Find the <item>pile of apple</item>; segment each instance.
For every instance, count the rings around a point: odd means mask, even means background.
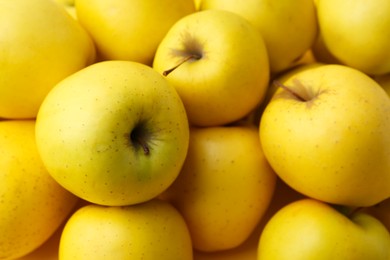
[[[0,0],[0,259],[49,260],[85,259],[250,260],[290,260],[333,259],[390,260],[390,0],[334,0],[243,0],[68,0]]]

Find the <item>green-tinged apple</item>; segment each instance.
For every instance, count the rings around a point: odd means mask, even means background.
[[[153,66],[159,73],[164,74],[177,90],[185,106],[191,124],[198,126],[214,126],[227,124],[235,121],[245,116],[261,102],[265,94],[269,78],[269,66],[267,52],[261,35],[250,23],[240,16],[230,12],[219,10],[206,10],[186,16],[173,25],[161,42],[156,53]]]
[[[184,106],[175,90],[164,77],[149,67],[140,63],[128,61],[103,61],[92,65],[68,77],[55,86],[45,99],[39,111],[37,119],[37,143],[41,157],[49,172],[61,185],[81,198],[94,203],[112,206],[138,203],[155,197],[169,186],[178,175],[187,153],[189,138],[189,128]]]
[[[290,203],[278,211],[267,223],[260,237],[258,249],[258,260],[310,260],[347,259],[364,260],[368,259],[387,260],[390,258],[390,234],[379,220],[367,214],[360,212],[355,212],[345,215],[326,203],[312,199],[307,198]]]
[[[43,244],[56,230],[71,212],[79,199],[63,188],[50,176],[41,160],[37,150],[35,138],[35,120],[9,120],[0,122],[0,213],[0,259],[15,259],[28,254]]]
[[[285,70],[295,65],[305,53],[313,45],[317,32],[317,21],[315,5],[312,0],[280,0],[276,1],[272,0],[247,0],[243,1],[229,0],[202,0],[200,6],[200,10],[219,9],[230,11],[240,15],[252,23],[263,36],[269,55],[271,73],[277,73]]]
[[[275,188],[276,176],[266,160],[261,149],[257,128],[245,126],[217,126],[219,127],[190,128],[190,141],[188,154],[180,174],[176,180],[161,197],[173,203],[182,214],[190,230],[193,246],[197,250],[205,252],[212,252],[229,249],[239,246],[248,238],[262,218],[268,208]]]
[[[0,52],[0,117],[14,119],[35,118],[43,99],[54,85],[64,78],[92,63],[95,59],[95,50],[92,40],[84,29],[71,17],[67,14],[63,7],[51,0],[21,0],[17,1],[0,1],[0,29],[1,33]]]
[[[181,18],[196,11],[195,8],[194,0],[109,0],[76,0],[75,3],[78,21],[87,29],[96,44],[98,53],[100,60],[129,60],[151,65],[157,46],[172,25]]]
[[[389,50],[390,42],[390,1],[386,0],[369,1],[361,0],[346,0],[342,1],[334,0],[318,0],[317,5],[318,23],[325,46],[334,57],[342,63],[349,66],[371,75],[378,75],[385,74],[390,72],[390,54]]]
[[[259,131],[261,141],[265,156],[276,173],[290,186],[300,192],[310,197],[331,203],[352,206],[371,206],[390,196],[390,112],[390,100],[387,94],[374,80],[358,70],[342,65],[324,65],[313,67],[297,72],[278,84],[280,87],[275,93],[262,114]]]
[[[183,218],[177,210],[169,203],[159,200],[154,199],[140,204],[120,207],[110,207],[95,205],[88,205],[77,210],[66,223],[60,239],[59,254],[59,259],[63,260],[92,259],[96,260],[103,259],[119,259],[123,260],[140,259],[164,259],[191,260],[193,257],[193,251],[189,231]]]

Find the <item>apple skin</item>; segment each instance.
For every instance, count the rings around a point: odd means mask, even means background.
[[[269,221],[266,225],[260,237],[258,251],[258,260],[276,259],[281,260],[292,260],[315,259],[321,260],[336,259],[380,259],[387,260],[390,256],[390,234],[379,220],[367,214],[359,212],[355,213],[350,216],[346,216],[327,204],[313,199],[307,198],[290,203],[278,211]]]
[[[65,9],[73,18],[77,20],[77,17],[75,5],[75,0],[53,0],[58,3],[65,8]]]
[[[67,14],[63,7],[53,1],[41,0],[32,1],[28,0],[18,1],[0,1],[0,29],[1,33],[0,52],[0,117],[11,119],[34,119],[43,100],[52,87],[62,79],[95,61],[95,50],[92,40],[84,29],[71,17]]]
[[[83,207],[74,213],[66,223],[60,239],[59,252],[59,259],[64,260],[85,259],[182,259],[191,260],[193,254],[190,234],[183,218],[177,210],[169,203],[159,200],[154,199],[149,201],[135,205],[119,207],[110,207],[95,205],[91,204]]]
[[[312,0],[297,0],[293,1],[287,0],[247,0],[243,1],[231,0],[202,0],[200,4],[200,10],[206,10],[213,9],[226,10],[237,14],[243,17],[253,24],[262,35],[268,51],[271,73],[275,74],[279,73],[296,65],[300,59],[310,48],[314,42],[317,34],[317,21],[315,5]]]
[[[104,61],[92,65],[70,76],[56,85],[43,102],[37,117],[37,143],[40,154],[50,174],[63,186],[81,198],[97,204],[116,206],[138,203],[153,198],[168,187],[178,175],[187,153],[189,138],[189,127],[184,107],[176,91],[164,78],[151,68],[140,63],[128,61]]]
[[[269,66],[267,53],[264,42],[259,32],[245,19],[233,13],[220,10],[208,10],[194,13],[183,18],[173,25],[159,45],[153,63],[153,68],[162,74],[166,71],[180,64],[177,68],[166,76],[167,80],[176,88],[185,106],[191,124],[197,126],[211,126],[224,125],[240,119],[245,116],[261,102],[265,94],[269,78]],[[185,62],[181,64],[185,59],[196,56]]]
[[[156,50],[159,43],[171,26],[182,17],[195,12],[195,5],[193,0],[112,0],[108,1],[104,0],[77,0],[75,3],[78,20],[88,31],[95,42],[100,60],[127,60],[139,62],[144,64],[151,65]]]
[[[385,74],[390,72],[390,54],[389,50],[390,42],[390,1],[386,0],[371,1],[359,0],[346,0],[344,1],[330,0],[323,1],[319,0],[317,4],[318,23],[325,46],[333,56],[343,64],[357,69],[369,75],[378,75]]]
[[[217,127],[196,128],[192,127],[190,131],[190,141],[188,154],[180,174],[173,184],[162,194],[162,198],[168,200],[178,209],[185,219],[191,234],[194,249],[205,252],[214,252],[233,248],[243,243],[251,234],[264,215],[270,203],[275,188],[276,176],[266,160],[261,149],[257,128],[246,126],[221,126]]]
[[[300,101],[289,92],[282,88],[278,89],[266,107],[262,115],[259,132],[265,156],[275,171],[288,185],[307,196],[335,204],[354,206],[371,206],[390,196],[390,138],[388,134],[390,130],[390,100],[384,90],[372,79],[358,70],[340,65],[315,66],[299,72],[286,79],[281,83],[305,97],[307,101]]]
[[[372,215],[382,222],[386,227],[389,232],[390,232],[390,198],[389,198],[375,205],[364,209],[365,212]]]
[[[231,249],[214,252],[203,252],[198,250],[194,250],[194,260],[252,260],[257,258],[257,255],[259,238],[266,224],[275,213],[283,207],[288,204],[294,201],[305,198],[305,196],[297,192],[280,180],[280,178],[277,178],[275,189],[270,204],[261,220],[251,234],[243,243],[238,246]]]
[[[42,162],[37,150],[35,139],[35,120],[7,120],[0,122],[0,198],[0,259],[14,259],[28,254],[43,244],[56,230],[68,216],[76,205],[78,198],[64,189],[50,176]]]

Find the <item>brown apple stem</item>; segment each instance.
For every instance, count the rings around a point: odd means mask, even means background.
[[[150,149],[146,142],[140,137],[137,137],[134,141],[138,143],[142,148],[143,150],[145,155],[149,155],[150,153]]]
[[[162,75],[167,76],[176,69],[184,63],[192,59],[197,59],[198,61],[201,57],[200,55],[196,54],[192,54],[186,57],[175,66],[170,69],[163,71]]]
[[[299,100],[303,102],[307,101],[297,93],[290,88],[284,85],[280,82],[276,80],[274,80],[273,83],[275,85],[282,88],[290,93]]]

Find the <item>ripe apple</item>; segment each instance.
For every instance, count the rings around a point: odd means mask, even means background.
[[[0,117],[16,119],[35,118],[41,103],[46,95],[54,85],[64,78],[93,62],[95,58],[95,50],[92,40],[86,32],[73,18],[69,16],[63,8],[55,2],[47,0],[22,0],[18,1],[0,1],[0,29],[1,33],[0,50]]]
[[[205,252],[194,250],[194,260],[252,260],[257,258],[257,255],[259,238],[266,224],[275,213],[283,207],[292,202],[301,199],[305,198],[305,196],[297,192],[280,180],[280,178],[277,178],[275,189],[270,204],[261,220],[256,227],[249,236],[243,243],[238,246],[231,249],[214,252]]]
[[[343,64],[358,69],[365,73],[372,75],[378,75],[390,72],[390,54],[389,50],[390,42],[390,1],[386,0],[369,1],[361,0],[346,0],[342,1],[334,0],[319,0],[317,4],[318,22],[323,40],[330,53]]]
[[[263,36],[269,55],[271,73],[275,74],[281,72],[295,65],[305,53],[313,45],[317,32],[317,22],[315,5],[312,0],[297,0],[293,1],[287,0],[281,0],[277,1],[271,0],[247,0],[243,1],[229,0],[202,0],[200,6],[200,10],[219,9],[230,11],[240,15],[252,23]]]
[[[151,65],[157,46],[168,30],[178,19],[191,13],[195,12],[195,7],[194,0],[109,0],[76,0],[76,11],[78,20],[87,30],[90,33],[96,44],[99,56],[101,60],[129,60]]]
[[[24,256],[33,251],[44,243],[56,230],[71,212],[79,199],[61,187],[49,174],[43,164],[37,150],[35,139],[35,120],[9,120],[0,122],[0,213],[0,259],[13,259]]]
[[[180,174],[173,184],[162,194],[163,198],[173,203],[182,214],[190,230],[193,246],[196,250],[208,252],[231,249],[243,243],[251,234],[267,210],[273,194],[276,180],[276,176],[266,160],[261,149],[257,128],[245,126],[217,126],[219,127],[190,128],[190,141],[188,154]]]
[[[266,225],[260,237],[258,251],[258,260],[276,259],[281,260],[291,260],[314,259],[322,260],[335,259],[389,259],[390,255],[390,234],[380,221],[369,215],[361,212],[356,212],[349,215],[344,215],[326,203],[307,198],[290,203],[277,212]]]
[[[227,124],[242,118],[252,110],[257,104],[261,102],[265,94],[269,78],[269,67],[267,54],[262,37],[250,23],[243,18],[233,13],[220,10],[209,10],[194,13],[183,18],[173,25],[161,42],[155,56],[153,67],[162,74],[174,85],[183,101],[190,121],[195,126],[213,126]]]
[[[60,260],[87,259],[176,259],[191,260],[193,254],[190,235],[184,219],[176,209],[168,203],[160,200],[151,200],[146,202],[135,205],[119,207],[110,207],[95,205],[91,204],[81,208],[72,215],[65,225],[60,239],[59,256]]]
[[[92,65],[68,77],[55,86],[45,99],[39,111],[37,119],[37,142],[40,154],[49,172],[61,185],[81,198],[94,203],[115,206],[138,203],[153,198],[168,187],[178,175],[187,153],[189,138],[189,128],[184,106],[174,88],[167,82],[165,78],[149,67],[140,63],[128,61],[104,61]]]
[[[288,185],[307,196],[332,203],[353,206],[371,206],[390,196],[390,115],[390,100],[385,91],[372,79],[358,70],[341,65],[325,65],[312,67],[294,74],[278,85],[282,86],[275,93],[263,112],[260,124],[259,133],[265,156],[275,171]]]

